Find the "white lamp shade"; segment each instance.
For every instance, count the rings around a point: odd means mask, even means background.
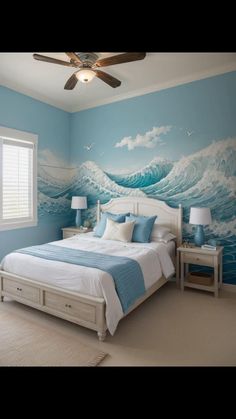
[[[190,212],[190,217],[189,222],[190,224],[201,225],[207,225],[212,223],[210,208],[201,208],[191,207]]]
[[[71,208],[74,209],[86,209],[87,207],[87,197],[83,196],[74,196],[72,197]]]

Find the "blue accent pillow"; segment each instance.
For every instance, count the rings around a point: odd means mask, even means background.
[[[135,223],[132,237],[132,241],[135,242],[145,243],[150,242],[151,233],[152,233],[153,226],[157,217],[158,216],[145,217],[147,216],[137,216],[133,214],[129,214],[131,215],[126,217],[125,221],[135,221]]]
[[[131,214],[129,213],[119,214],[115,214],[107,212],[103,212],[105,213],[102,213],[101,218],[99,222],[96,226],[94,230],[94,236],[98,237],[102,237],[102,236],[104,233],[106,226],[106,224],[107,218],[112,219],[112,220],[120,223],[125,222],[125,218]]]

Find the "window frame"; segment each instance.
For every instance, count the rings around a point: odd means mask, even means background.
[[[31,133],[1,126],[0,127],[0,184],[0,231],[29,227],[37,226],[38,222],[37,213],[37,155],[38,135]],[[32,191],[33,197],[32,201],[33,207],[33,214],[30,220],[22,220],[18,219],[8,220],[2,220],[2,205],[3,199],[2,192],[3,186],[2,182],[3,176],[3,169],[2,142],[1,140],[2,138],[13,142],[19,140],[33,144],[33,157],[32,162],[33,170]]]

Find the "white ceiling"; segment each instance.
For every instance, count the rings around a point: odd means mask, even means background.
[[[166,88],[223,73],[236,70],[236,53],[147,53],[144,60],[100,68],[104,71],[121,80],[121,86],[114,89],[96,77],[88,84],[78,82],[73,91],[64,90],[64,86],[67,80],[76,69],[34,60],[31,53],[0,53],[0,84],[67,111],[74,112],[85,109]],[[41,54],[64,60],[70,61],[65,53],[39,53]],[[115,53],[97,53],[100,58],[117,54]]]

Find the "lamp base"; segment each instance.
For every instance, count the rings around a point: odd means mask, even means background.
[[[204,230],[203,229],[203,225],[197,225],[196,228],[194,239],[194,244],[195,242],[196,246],[200,246],[204,244],[205,240]]]
[[[76,214],[75,223],[76,227],[80,227],[82,224],[81,210],[79,209],[76,210]]]

